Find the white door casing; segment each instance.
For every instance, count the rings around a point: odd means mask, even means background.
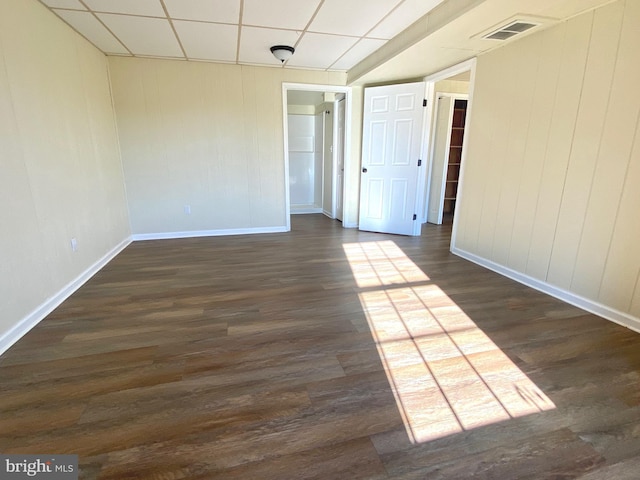
[[[427,222],[435,224],[441,224],[444,198],[444,184],[446,177],[446,170],[445,166],[448,162],[448,155],[450,143],[450,135],[453,113],[453,97],[446,95],[437,95],[435,127],[432,150],[431,161],[432,168],[431,181],[427,206]]]
[[[424,115],[423,106],[425,87],[423,82],[378,87],[366,88],[364,98],[362,161],[359,225],[361,230],[408,235],[419,235],[419,220],[415,219],[417,211],[418,163],[420,157],[422,138],[422,127]]]
[[[447,167],[449,163],[449,157],[455,100],[468,100],[468,94],[446,93],[436,92],[436,114],[432,148],[430,158],[431,172],[429,190],[429,195],[427,203],[427,222],[435,224],[442,224],[447,174]]]
[[[294,90],[318,92],[330,92],[344,94],[346,101],[345,109],[344,138],[344,149],[347,153],[351,151],[353,98],[352,88],[346,86],[311,84],[282,82],[283,135],[284,153],[283,171],[284,175],[284,195],[285,231],[291,231],[291,223],[290,184],[289,178],[290,174],[289,143],[288,138],[288,92]],[[348,228],[356,228],[358,211],[355,204],[356,200],[346,195],[343,198],[343,227]],[[353,164],[350,156],[346,154],[344,160],[345,165],[344,176],[345,192],[354,187],[351,182],[358,181],[351,171]]]
[[[337,120],[336,127],[337,133],[334,144],[336,145],[335,154],[336,161],[335,176],[335,185],[334,192],[335,196],[334,207],[335,208],[334,217],[342,222],[343,216],[344,172],[344,138],[345,116],[345,100],[344,98],[336,102]]]

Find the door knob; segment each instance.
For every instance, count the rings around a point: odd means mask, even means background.
[[[367,173],[367,168],[362,168],[362,173]]]

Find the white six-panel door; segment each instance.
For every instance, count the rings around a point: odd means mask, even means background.
[[[365,89],[363,129],[362,163],[359,224],[360,230],[409,235],[417,234],[415,215],[419,168],[418,163],[420,156],[422,135],[424,83],[423,82],[370,88]]]

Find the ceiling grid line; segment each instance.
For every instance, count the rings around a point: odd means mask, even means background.
[[[236,52],[236,63],[240,63],[240,52],[241,48],[242,30],[243,23],[244,5],[244,0],[240,0],[239,10],[238,27],[237,41]]]
[[[92,15],[94,19],[98,21],[113,37],[131,56],[135,57],[136,55],[128,48],[126,44],[119,39],[117,35],[114,34],[101,20],[96,14],[96,13],[90,10],[83,0],[78,0],[79,3]],[[84,38],[86,39],[97,48],[100,49],[98,45],[93,41],[77,29],[72,25],[65,21],[71,28]],[[76,11],[78,10],[64,9],[70,11]],[[45,5],[49,10],[54,11],[46,5]]]
[[[189,60],[189,57],[177,32],[172,18],[170,16],[168,11],[164,0],[159,0],[167,19],[169,23],[180,48],[185,58],[185,59]]]
[[[372,31],[383,23],[406,2],[435,2],[444,0],[352,0],[348,3],[338,0],[274,0],[268,3],[261,0],[139,0],[134,3],[126,0],[38,0],[95,46],[108,55],[177,59],[291,68],[308,68],[329,71],[345,71],[388,40],[389,29],[384,30],[384,34]],[[296,50],[296,55],[282,64],[271,55],[269,47],[278,44],[292,45]],[[412,23],[415,19],[405,12],[404,24]]]
[[[406,0],[400,0],[388,13],[367,31],[364,36],[360,37],[358,41],[351,47],[340,56],[334,63],[329,66],[329,68],[333,67],[336,64],[347,55],[350,51],[354,50],[357,45],[361,43],[363,39],[368,38],[374,39],[367,36],[372,32],[387,19],[391,16],[391,14],[399,8]]]
[[[23,0],[39,2],[106,55],[175,59],[179,60],[315,70],[347,73],[350,82],[378,82],[402,78],[419,78],[497,47],[496,41],[474,37],[477,32],[522,15],[536,16],[542,19],[541,30],[552,23],[613,0],[452,0],[264,0]],[[272,45],[287,45],[295,48],[295,54],[283,64],[270,53]]]

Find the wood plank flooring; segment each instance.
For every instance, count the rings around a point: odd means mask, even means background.
[[[82,479],[560,479],[638,479],[640,464],[640,335],[487,271],[448,253],[450,226],[427,226],[420,238],[381,235],[342,229],[339,223],[318,215],[293,216],[291,233],[139,242],[130,246],[0,358],[0,453],[79,454]],[[491,350],[538,389],[539,399],[523,398],[533,404],[547,398],[550,408],[525,415],[502,414],[502,420],[484,420],[474,392],[481,386],[509,410],[491,382],[500,379],[476,362]],[[429,339],[455,340],[466,369],[471,365],[478,376],[465,379],[460,371],[439,373],[455,367],[447,355],[430,360]],[[449,402],[443,409],[423,395],[426,383],[389,370],[394,361],[433,376],[432,394]],[[408,363],[402,354],[387,358],[391,346],[421,344],[424,363]],[[461,420],[450,434],[433,421],[442,415]],[[423,328],[421,308],[439,330],[413,335],[411,328]],[[418,427],[426,429],[427,441],[411,443],[410,436]],[[403,321],[408,335],[397,339],[391,322]],[[361,251],[370,247],[384,257],[375,261]],[[475,406],[469,421],[460,412],[468,405]],[[389,305],[366,303],[389,297]],[[413,417],[424,421],[417,427],[409,422]],[[479,426],[465,427],[464,422],[476,420]],[[426,295],[412,300],[413,291]]]

